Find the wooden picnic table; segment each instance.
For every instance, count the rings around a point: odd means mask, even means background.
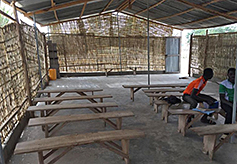
[[[182,88],[187,86],[189,84],[187,83],[171,83],[169,84],[154,84],[148,85],[144,84],[132,85],[121,85],[125,88],[130,88],[130,97],[133,102],[134,100],[134,93],[135,93],[142,88],[153,88],[168,87],[176,88],[177,87]]]
[[[88,95],[84,92],[91,92],[93,96],[94,92],[104,91],[102,90],[104,89],[67,89],[61,88],[63,89],[55,89],[49,90],[51,89],[40,90],[36,92],[42,94],[42,93],[46,93],[48,97],[51,97],[51,94],[54,93],[59,93],[54,97],[59,97],[66,93],[78,93],[80,95],[84,96]]]
[[[91,102],[96,103],[98,102],[94,99],[100,99],[100,102],[103,102],[103,99],[106,98],[112,98],[112,95],[87,95],[85,96],[73,96],[57,97],[45,97],[35,98],[33,102],[45,102],[46,105],[53,104],[58,104],[62,102],[62,101],[75,100],[84,100],[86,99],[90,101]]]

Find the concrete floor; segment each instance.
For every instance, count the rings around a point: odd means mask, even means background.
[[[128,75],[126,76],[112,76],[106,77],[102,76],[94,77],[62,78],[55,81],[50,81],[50,86],[46,89],[61,88],[104,88],[103,94],[110,94],[114,97],[111,99],[105,99],[106,102],[112,101],[116,102],[119,106],[118,108],[108,108],[108,111],[123,110],[130,110],[135,113],[135,117],[123,119],[123,129],[141,129],[146,133],[146,137],[137,139],[131,140],[130,145],[130,160],[131,164],[209,164],[237,164],[237,145],[228,143],[224,144],[214,155],[213,161],[210,160],[208,156],[202,153],[202,138],[190,130],[188,130],[185,138],[177,131],[177,126],[178,116],[169,116],[169,124],[161,120],[161,114],[154,113],[153,108],[149,103],[149,99],[141,90],[136,93],[134,103],[130,99],[130,90],[122,87],[123,84],[147,84],[147,75]],[[96,144],[91,144],[93,145],[78,146],[73,149],[57,162],[59,164],[122,164],[126,163],[121,159],[121,157],[108,150],[103,148]],[[101,120],[95,120],[97,121],[75,122],[67,124],[57,135],[64,135],[72,133],[80,133],[93,132],[107,130],[113,130],[108,125],[105,129]],[[179,74],[170,74],[160,75],[151,75],[151,84],[162,83],[183,83],[192,81],[194,79],[179,79]],[[38,163],[37,153],[29,153],[31,154],[13,155],[8,164],[33,164]],[[26,127],[20,141],[26,141],[43,138],[45,134],[41,131],[41,127]],[[204,92],[211,93],[216,93],[216,97],[218,98],[218,84],[209,81],[204,91]],[[86,113],[92,113],[87,109],[79,110],[69,110],[61,111],[56,114],[60,115]],[[194,124],[194,126],[203,126],[206,124],[198,123]],[[72,103],[79,103],[79,101],[73,101]],[[65,103],[70,103],[66,101]]]

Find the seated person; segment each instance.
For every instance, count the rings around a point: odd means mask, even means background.
[[[221,82],[221,84],[219,86],[219,93],[220,97],[221,107],[226,113],[225,118],[225,124],[231,124],[232,122],[233,104],[234,94],[235,76],[235,68],[229,68],[227,74],[227,79]],[[229,134],[225,134],[223,135],[222,135],[221,139],[223,139]]]
[[[199,102],[205,102],[210,105],[214,103],[217,100],[208,95],[202,94],[200,94],[200,93],[207,83],[207,81],[213,77],[213,71],[211,68],[208,68],[204,69],[203,75],[197,79],[191,82],[184,91],[182,99],[190,104],[190,109],[196,108]],[[208,120],[206,113],[201,119],[201,122],[205,123],[214,124],[216,123],[211,120]],[[188,120],[189,123],[191,121],[191,117],[189,117]]]

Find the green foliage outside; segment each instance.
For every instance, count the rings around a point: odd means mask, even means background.
[[[0,27],[2,27],[10,22],[10,20],[6,17],[0,14]],[[1,5],[0,9],[4,12],[11,16],[12,14],[9,9],[8,11],[4,6],[2,7]]]
[[[235,25],[221,26],[223,27],[209,28],[208,30],[208,34],[221,33],[233,32],[237,32],[237,24],[233,24]],[[193,32],[193,35],[206,35],[206,30],[208,29],[196,29],[198,30],[193,30],[186,35],[186,37],[188,41],[188,44],[190,40],[190,36]]]

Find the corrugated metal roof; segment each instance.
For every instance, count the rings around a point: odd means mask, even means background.
[[[145,11],[148,7],[155,6],[149,9],[149,18],[155,21],[178,28],[187,29],[212,27],[230,24],[237,22],[237,0],[148,0],[148,6],[146,0],[20,0],[18,2],[23,6],[18,6],[27,16],[32,17],[32,14],[36,12],[35,17],[36,17],[36,21],[42,25],[47,25],[52,23],[59,22],[71,19],[75,19],[80,18],[81,12],[82,14],[84,4],[86,5],[83,13],[82,18],[92,15],[101,13],[103,9],[107,6],[105,11],[117,11],[121,9],[127,13],[132,14],[139,17],[147,17],[148,13]],[[3,0],[9,3],[13,0]],[[55,4],[54,8],[51,7],[54,5],[50,2],[53,1]],[[71,6],[68,5],[73,2],[75,4]],[[53,9],[56,9],[56,15]]]

